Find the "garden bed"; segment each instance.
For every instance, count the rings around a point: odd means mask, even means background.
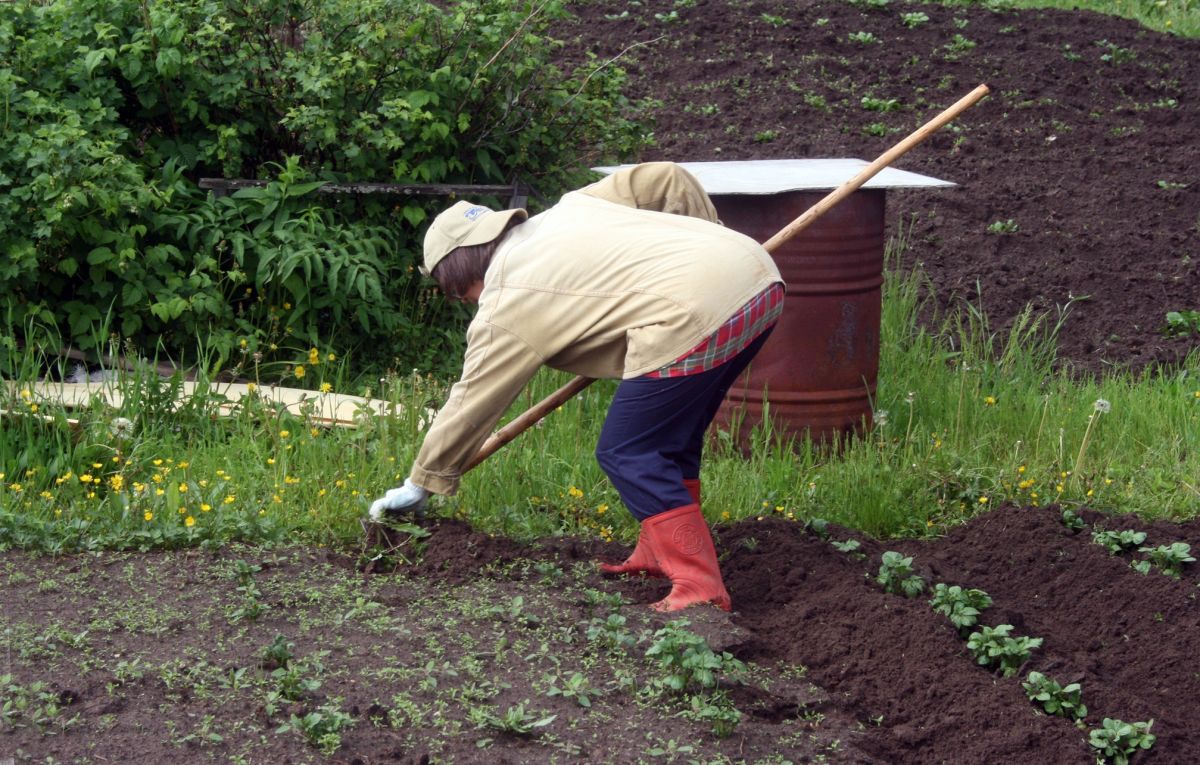
[[[730,616],[704,606],[667,617],[644,607],[666,591],[661,581],[604,579],[590,563],[596,557],[621,558],[624,548],[567,537],[525,546],[448,520],[431,528],[422,555],[392,572],[363,577],[354,558],[327,551],[252,549],[35,558],[11,551],[1,558],[0,629],[6,636],[6,698],[24,700],[0,722],[0,751],[22,762],[177,761],[318,762],[323,746],[337,762],[658,762],[675,761],[891,763],[1094,762],[1086,733],[1107,718],[1153,723],[1154,746],[1135,755],[1134,763],[1200,762],[1200,710],[1186,702],[1200,690],[1194,667],[1200,640],[1196,569],[1188,563],[1181,579],[1131,569],[1136,552],[1115,556],[1091,539],[1095,528],[1143,528],[1147,545],[1200,541],[1200,522],[1143,524],[1082,513],[1093,526],[1077,531],[1064,527],[1058,509],[1001,507],[937,539],[885,542],[858,537],[858,550],[837,549],[855,535],[772,517],[717,528],[717,545],[736,610]],[[927,602],[938,582],[984,590],[994,602],[978,616],[978,625],[1012,624],[1015,634],[1043,639],[1013,677],[975,663],[962,634]],[[705,636],[719,685],[673,692],[652,646],[685,634]],[[1088,712],[1081,727],[1032,703],[1021,685],[1031,670],[1064,684],[1079,683]],[[909,554],[927,590],[916,598],[888,593],[876,580],[883,551]]]

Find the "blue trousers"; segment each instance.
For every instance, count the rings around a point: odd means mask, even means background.
[[[728,390],[764,344],[771,331],[769,328],[740,353],[719,366],[701,373],[675,378],[634,378],[620,382],[609,408],[596,449],[597,461],[614,485],[625,505],[639,521],[693,502],[682,480],[698,478],[706,430],[716,414]]]

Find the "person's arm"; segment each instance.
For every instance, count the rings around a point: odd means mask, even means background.
[[[452,388],[448,398],[431,425],[416,459],[410,476],[415,484],[435,493],[452,495],[457,489],[463,466],[474,456],[499,419],[543,363],[543,359],[518,336],[487,321],[475,320],[469,327],[462,377]]]
[[[402,486],[392,489],[371,505],[370,514],[375,521],[389,514],[403,515],[421,511],[430,493],[453,494],[458,490],[463,467],[476,453],[490,435],[497,422],[542,364],[542,359],[519,337],[490,323],[476,319],[468,329],[468,345],[461,378],[451,389],[448,399],[431,424],[409,475]]]
[[[649,162],[618,170],[605,178],[580,190],[584,194],[626,206],[699,218],[716,223],[720,223],[714,206],[698,180],[691,174],[675,163],[669,162]]]

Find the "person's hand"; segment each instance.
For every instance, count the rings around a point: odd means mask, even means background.
[[[417,516],[422,512],[427,502],[430,492],[412,483],[410,479],[406,478],[402,486],[388,490],[383,497],[374,501],[370,507],[369,514],[371,520],[379,522],[389,518],[394,518],[406,516]]]

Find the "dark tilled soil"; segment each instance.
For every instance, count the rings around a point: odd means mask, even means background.
[[[1005,11],[892,2],[879,9],[835,1],[721,0],[623,2],[602,0],[575,4],[580,21],[563,29],[568,60],[590,51],[628,69],[632,95],[653,98],[656,145],[641,158],[686,161],[835,157],[872,160],[982,82],[992,93],[948,128],[898,160],[896,167],[956,182],[953,190],[893,192],[888,199],[890,232],[907,231],[906,264],[924,266],[942,308],[967,301],[983,308],[999,331],[1028,305],[1054,323],[1061,307],[1072,305],[1061,335],[1061,359],[1082,372],[1178,364],[1200,340],[1164,338],[1165,312],[1200,308],[1200,43],[1150,31],[1130,21],[1087,12]],[[895,99],[898,108],[882,112],[865,109],[862,98]],[[901,14],[920,12],[929,20],[910,29]],[[988,226],[1012,220],[1015,233],[987,233]],[[872,124],[889,132],[881,136],[866,134]],[[868,33],[875,42],[854,42]]]
[[[1135,765],[1200,762],[1200,714],[1195,657],[1200,649],[1199,573],[1191,563],[1181,579],[1131,569],[1136,553],[1115,557],[1090,539],[1097,527],[1144,529],[1147,545],[1200,544],[1200,523],[1149,523],[1083,512],[1091,527],[1074,533],[1061,524],[1059,510],[1001,507],[938,539],[880,542],[832,526],[824,539],[797,523],[768,517],[717,529],[717,545],[736,610],[730,616],[706,606],[678,613],[718,651],[727,651],[755,668],[744,680],[722,683],[743,718],[730,737],[717,739],[705,723],[682,717],[680,704],[639,695],[655,674],[645,655],[650,635],[669,620],[645,607],[666,592],[661,581],[601,578],[590,562],[598,556],[619,559],[625,548],[565,537],[525,546],[447,520],[434,527],[420,563],[364,577],[351,557],[322,551],[231,549],[210,553],[101,554],[42,559],[12,552],[0,557],[7,584],[0,591],[0,630],[6,637],[6,701],[40,681],[62,711],[41,725],[28,709],[0,717],[0,755],[21,762],[312,762],[607,763],[664,762],[673,741],[675,761],[899,764],[1094,763],[1085,730],[1041,711],[1026,698],[1020,680],[1031,669],[1082,687],[1089,728],[1107,718],[1153,722],[1155,746],[1134,756]],[[873,580],[886,549],[908,554],[929,588],[939,582],[984,590],[994,600],[979,622],[1045,641],[1014,678],[977,665],[949,620],[930,609],[926,594],[911,599],[885,592]],[[283,723],[331,705],[354,717],[329,759]],[[321,684],[271,708],[268,694],[281,682],[263,651],[279,635],[289,644],[300,675]],[[526,735],[498,733],[469,715],[472,708],[501,712],[521,703],[554,721]],[[587,633],[610,613],[623,616],[636,643],[613,655]],[[587,708],[547,691],[578,670],[598,693]],[[240,617],[248,575],[265,609],[255,618]],[[625,605],[602,605],[595,596],[620,593]],[[858,552],[840,552],[832,543],[858,539]]]

